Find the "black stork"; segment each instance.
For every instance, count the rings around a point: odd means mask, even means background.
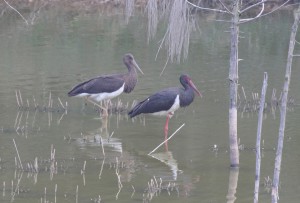
[[[140,102],[130,111],[129,111],[128,115],[132,118],[140,114],[149,114],[156,115],[167,116],[164,130],[165,132],[165,139],[167,138],[168,132],[168,126],[169,120],[177,109],[181,107],[185,107],[189,105],[193,102],[194,98],[194,92],[196,92],[201,98],[202,96],[200,92],[191,80],[190,76],[184,74],[179,77],[181,85],[182,83],[183,88],[179,87],[173,87],[162,90],[150,96],[144,100]]]
[[[83,97],[94,104],[98,106],[104,110],[104,116],[107,116],[107,105],[105,108],[95,103],[95,102],[99,102],[103,100],[106,101],[115,97],[119,96],[122,92],[129,93],[134,89],[137,82],[137,74],[136,69],[140,71],[144,75],[143,71],[139,67],[134,58],[133,55],[128,53],[123,56],[123,61],[127,68],[128,72],[124,74],[116,74],[99,76],[86,81],[79,84],[74,87],[68,94],[69,97]]]

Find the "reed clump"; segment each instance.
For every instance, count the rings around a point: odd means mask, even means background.
[[[178,196],[179,194],[179,185],[175,182],[171,182],[165,181],[164,182],[162,178],[159,178],[159,179],[154,176],[148,182],[147,187],[144,192],[143,195],[143,202],[151,202],[154,197],[158,197],[162,192],[167,192],[170,197],[171,193],[175,191]]]
[[[31,99],[25,98],[23,98],[23,97],[20,90],[16,90],[15,92],[17,105],[18,106],[18,110],[23,111],[30,111],[47,112],[51,112],[66,113],[68,110],[68,103],[67,101],[63,103],[59,96],[58,98],[57,96],[57,101],[55,101],[53,97],[51,92],[49,92],[48,100],[46,103],[46,100],[43,104],[39,104],[36,99],[34,95],[33,94]]]
[[[63,101],[60,97],[54,98],[51,92],[50,92],[45,100],[42,104],[37,101],[34,95],[32,95],[32,98],[23,98],[22,94],[20,90],[16,90],[15,93],[17,106],[19,111],[31,111],[45,113],[55,113],[66,114],[70,111],[72,111],[72,107],[71,109],[67,101]],[[117,114],[127,114],[127,113],[134,104],[134,100],[131,105],[127,101],[126,103],[124,102],[120,99],[117,100],[108,100],[106,105],[103,105],[103,103],[98,104],[101,106],[106,106],[108,114],[110,115]],[[92,111],[102,114],[104,113],[104,110],[100,108],[95,103],[92,107]]]
[[[238,111],[242,112],[242,116],[244,112],[245,113],[258,113],[260,108],[260,97],[259,93],[253,92],[251,92],[250,96],[246,94],[244,87],[241,87],[241,91],[238,95]],[[278,96],[276,95],[277,91],[274,87],[272,93],[272,94],[270,99],[266,99],[264,107],[264,113],[270,113],[274,115],[276,110],[280,107],[281,104],[282,92]],[[287,103],[288,109],[289,111],[293,111],[294,107],[298,105],[295,100],[294,97],[290,96]]]

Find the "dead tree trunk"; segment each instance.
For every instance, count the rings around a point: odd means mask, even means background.
[[[263,114],[265,103],[265,98],[267,87],[268,75],[265,71],[264,75],[264,79],[261,94],[260,102],[260,106],[258,118],[257,136],[256,145],[256,166],[255,179],[254,198],[254,203],[258,203],[259,186],[260,178],[260,174],[261,156],[261,145],[260,147],[261,141],[261,135],[263,118]]]
[[[233,0],[233,14],[231,26],[231,48],[230,57],[229,80],[229,84],[230,88],[229,93],[230,98],[229,103],[229,133],[230,153],[230,163],[231,167],[239,167],[239,151],[238,147],[237,126],[237,98],[238,76],[238,47],[239,25],[239,0]]]
[[[295,43],[295,39],[298,27],[300,20],[300,5],[299,7],[295,12],[295,19],[292,27],[289,46],[287,61],[286,69],[284,86],[283,87],[283,91],[280,110],[280,122],[278,140],[274,170],[274,173],[272,189],[272,203],[277,203],[278,199],[279,199],[278,190],[280,172],[281,164],[284,136],[286,119],[287,101],[290,81],[292,65],[293,55]]]
[[[227,203],[234,203],[236,199],[236,193],[238,182],[239,172],[239,168],[237,167],[233,168],[230,168],[229,180],[228,187],[228,192],[226,197],[227,199]]]

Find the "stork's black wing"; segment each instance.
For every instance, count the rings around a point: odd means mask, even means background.
[[[79,84],[72,89],[68,94],[70,96],[75,96],[79,94],[84,93],[93,94],[107,92],[105,93],[110,93],[115,91],[122,87],[123,83],[124,85],[124,81],[121,76],[120,78],[121,75],[113,75],[109,76],[100,76],[89,80]]]
[[[142,113],[153,113],[162,111],[166,111],[170,109],[174,103],[177,95],[181,92],[179,88],[169,88],[164,90],[163,90],[152,95],[146,99],[138,103],[128,114],[131,118],[138,115]]]

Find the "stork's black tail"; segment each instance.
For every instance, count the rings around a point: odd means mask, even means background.
[[[143,103],[146,101],[141,101],[143,102],[140,102],[131,109],[128,113],[128,114],[130,117],[131,118],[132,118],[144,112],[142,112]]]

